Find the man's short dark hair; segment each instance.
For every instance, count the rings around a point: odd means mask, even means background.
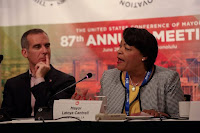
[[[156,60],[158,52],[158,46],[156,38],[149,32],[145,29],[131,28],[126,28],[123,33],[123,37],[125,42],[130,46],[133,46],[140,51],[143,56],[148,58],[144,61],[145,67],[145,68],[147,71],[152,68]]]
[[[22,35],[21,42],[21,47],[24,48],[28,49],[29,47],[29,43],[27,39],[27,37],[29,34],[33,34],[44,33],[47,35],[47,33],[41,29],[31,29],[27,31]]]

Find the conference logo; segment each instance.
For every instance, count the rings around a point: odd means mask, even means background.
[[[79,105],[79,101],[77,101],[76,100],[75,105]]]
[[[135,9],[148,6],[153,3],[153,0],[119,0],[119,5],[120,5],[127,8],[134,8]]]
[[[47,7],[58,6],[66,2],[66,0],[33,0],[33,1],[42,6]]]

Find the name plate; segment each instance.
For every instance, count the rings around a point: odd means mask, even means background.
[[[102,104],[102,101],[94,100],[79,100],[63,99],[59,99],[61,100],[56,100],[54,101],[53,112],[53,119],[67,118],[71,118],[74,117],[82,121],[95,121],[95,115],[99,113],[100,113],[100,109]]]

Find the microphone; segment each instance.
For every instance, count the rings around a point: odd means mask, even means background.
[[[57,95],[66,90],[69,88],[73,87],[75,85],[80,82],[84,80],[92,77],[92,73],[88,73],[85,77],[77,82],[76,82],[65,88],[59,91],[52,96],[51,96],[50,100]]]
[[[53,114],[52,114],[53,112],[52,107],[50,105],[51,102],[55,96],[68,89],[72,87],[78,83],[84,80],[92,77],[92,73],[88,73],[85,77],[77,82],[74,83],[69,86],[68,86],[65,88],[59,91],[52,96],[50,97],[48,102],[47,107],[40,107],[38,110],[38,111],[35,116],[35,120],[52,120],[53,118]]]
[[[3,59],[3,55],[0,55],[0,64]]]

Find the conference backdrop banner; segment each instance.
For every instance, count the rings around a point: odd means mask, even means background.
[[[51,56],[51,63],[56,68],[75,77],[77,81],[84,77],[89,71],[93,74],[92,78],[77,84],[77,88],[84,89],[89,89],[89,93],[94,93],[99,91],[100,87],[100,80],[104,71],[110,69],[115,68],[117,63],[117,51],[119,48],[119,44],[122,38],[122,32],[127,27],[145,28],[155,36],[158,42],[159,50],[158,56],[155,64],[161,66],[177,71],[181,78],[181,84],[185,94],[190,94],[193,101],[200,101],[199,79],[200,73],[200,16],[200,1],[196,0],[167,0],[169,1],[161,0],[90,0],[0,0],[0,54],[4,54],[4,59],[0,67],[1,71],[0,77],[1,79],[1,93],[3,92],[4,86],[7,79],[27,71],[28,69],[28,62],[21,54],[20,40],[23,33],[29,29],[34,28],[41,28],[47,32],[50,38],[52,55]],[[0,94],[0,104],[2,100],[2,94]]]

